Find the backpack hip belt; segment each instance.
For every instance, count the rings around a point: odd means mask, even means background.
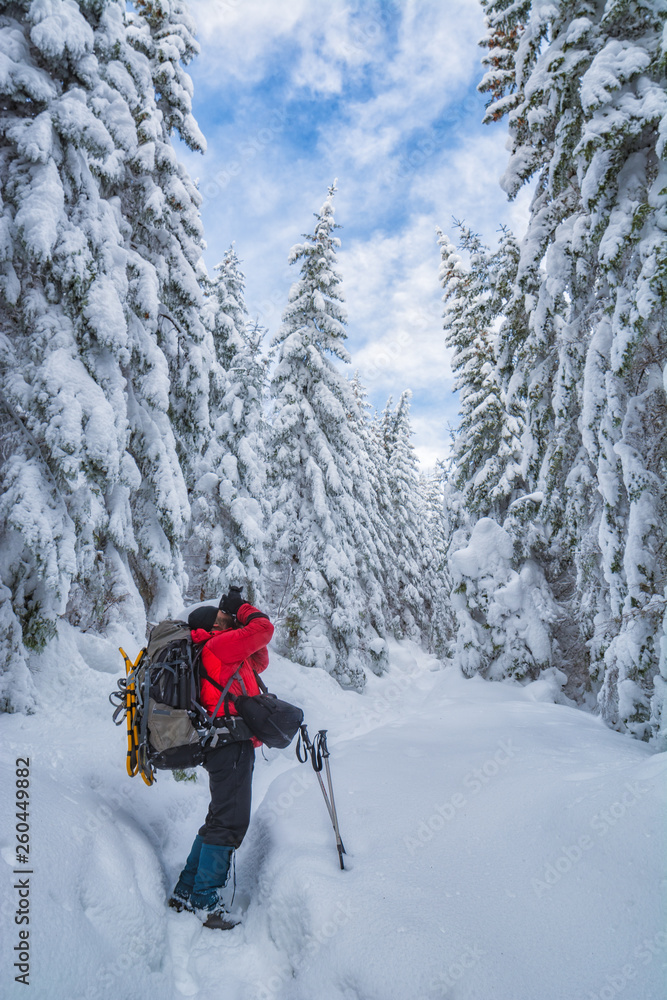
[[[208,749],[213,749],[217,746],[224,745],[230,742],[236,742],[252,739],[252,732],[239,716],[221,717],[217,722],[211,723],[210,729],[201,739],[202,745]]]

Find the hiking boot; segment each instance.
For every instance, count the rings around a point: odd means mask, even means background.
[[[204,927],[215,929],[226,930],[231,929],[238,925],[239,921],[233,919],[229,913],[224,908],[220,907],[208,913],[207,917],[203,924]]]
[[[183,895],[175,888],[171,896],[168,901],[168,906],[178,912],[186,911],[187,912],[194,912],[194,908],[190,901],[190,895]]]

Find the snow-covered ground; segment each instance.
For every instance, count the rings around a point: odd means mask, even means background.
[[[595,717],[553,702],[549,679],[524,687],[466,679],[407,643],[392,646],[390,676],[370,679],[365,695],[345,692],[322,671],[304,669],[274,655],[267,679],[275,692],[304,706],[311,734],[328,728],[333,782],[346,856],[346,871],[340,871],[331,824],[311,764],[297,764],[293,749],[257,754],[252,825],[237,858],[236,908],[244,922],[229,933],[204,930],[193,915],[171,913],[164,903],[209,803],[204,771],[196,782],[177,782],[166,772],[151,789],[124,774],[125,729],[112,726],[107,695],[123,668],[115,644],[67,630],[45,660],[37,682],[41,708],[34,716],[0,716],[3,803],[0,845],[5,866],[2,888],[2,997],[27,996],[37,1000],[172,1000],[404,1000],[438,998],[489,1000],[664,1000],[667,947],[665,912],[667,756],[606,729]],[[15,875],[14,761],[30,757],[30,876]],[[30,992],[14,980],[20,927],[14,921],[20,898],[17,880],[29,878]]]

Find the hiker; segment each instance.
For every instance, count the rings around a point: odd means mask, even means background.
[[[194,643],[204,643],[201,662],[201,702],[208,712],[233,718],[229,724],[232,734],[224,744],[206,747],[203,765],[209,775],[211,801],[206,818],[195,839],[185,866],[169,900],[169,906],[177,910],[202,911],[207,915],[203,926],[224,929],[234,926],[219,896],[228,880],[234,851],[242,842],[249,824],[251,804],[251,788],[255,749],[262,744],[253,737],[240,719],[233,701],[220,696],[237,669],[243,684],[234,679],[228,690],[231,695],[256,695],[261,692],[255,675],[267,667],[269,660],[267,646],[275,630],[267,616],[243,600],[238,589],[232,588],[218,606],[200,606],[189,615],[188,622]]]

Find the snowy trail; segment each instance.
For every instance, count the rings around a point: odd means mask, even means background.
[[[498,1000],[560,1000],[564,998],[664,1000],[665,813],[667,757],[608,730],[590,715],[549,701],[548,679],[525,688],[464,679],[408,644],[394,645],[389,678],[370,678],[365,696],[343,691],[326,675],[273,657],[270,682],[281,695],[303,703],[311,732],[328,727],[332,773],[346,857],[346,871],[340,872],[331,824],[312,768],[296,762],[292,749],[257,758],[252,826],[237,858],[237,900],[244,924],[225,934],[205,931],[192,916],[168,912],[165,902],[209,801],[205,781],[179,783],[163,774],[152,789],[123,774],[124,734],[110,725],[107,694],[119,669],[112,646],[64,636],[61,651],[72,662],[69,679],[39,679],[44,710],[31,717],[1,717],[3,774],[12,783],[15,756],[31,756],[31,834],[34,853],[31,935],[31,996],[40,1000],[127,1000],[139,996],[164,1000],[307,1000],[409,1000],[413,997]],[[3,815],[0,843],[7,870],[2,899],[2,941],[14,943],[13,815]],[[83,690],[82,725],[71,727],[62,711],[68,680]],[[23,996],[4,962],[1,996]],[[99,668],[90,671],[80,654]]]

